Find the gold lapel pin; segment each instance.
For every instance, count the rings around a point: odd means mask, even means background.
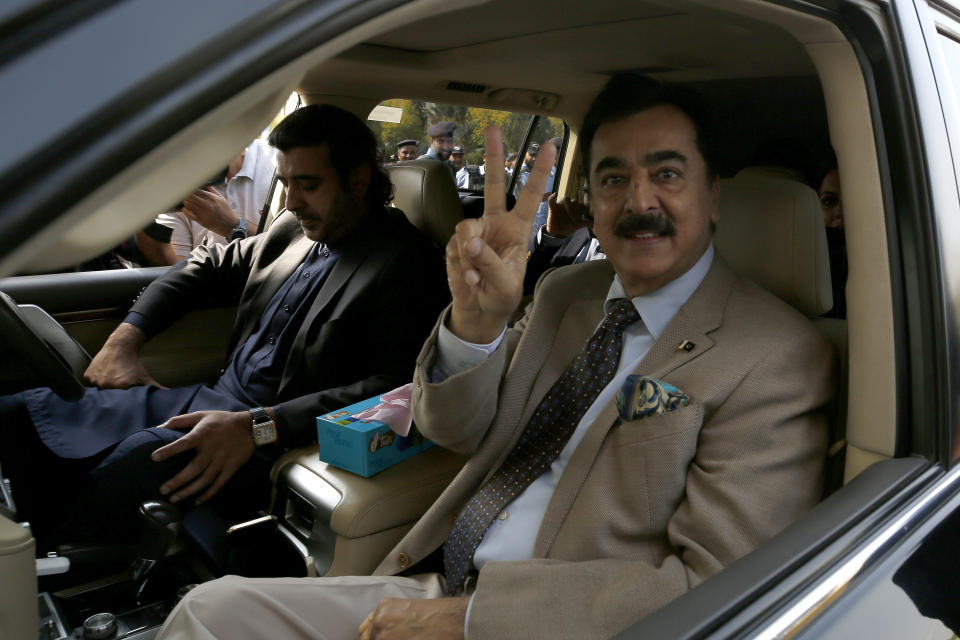
[[[684,340],[678,345],[677,350],[680,350],[688,352],[692,351],[696,345],[688,340]]]

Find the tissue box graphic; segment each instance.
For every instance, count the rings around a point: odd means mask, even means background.
[[[318,438],[318,451],[320,460],[365,477],[369,477],[435,444],[423,438],[413,426],[407,436],[399,435],[383,422],[373,419],[359,419],[354,416],[382,403],[380,395],[317,418]]]

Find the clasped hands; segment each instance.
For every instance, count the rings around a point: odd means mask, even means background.
[[[557,153],[553,145],[543,145],[530,176],[513,209],[506,210],[506,176],[500,171],[488,171],[485,182],[485,209],[482,218],[461,221],[446,248],[447,275],[453,301],[447,329],[466,342],[486,344],[496,339],[520,302],[531,228]],[[501,136],[498,127],[490,126],[485,132],[488,166],[497,167],[503,164]]]

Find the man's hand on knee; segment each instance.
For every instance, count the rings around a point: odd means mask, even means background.
[[[149,375],[139,358],[138,351],[146,339],[146,335],[138,328],[131,324],[121,323],[108,338],[101,349],[94,357],[83,375],[84,379],[97,387],[102,389],[117,388],[123,389],[138,385],[152,385],[165,388]]]
[[[385,599],[367,617],[359,627],[359,640],[395,640],[411,638],[426,640],[462,640],[464,636],[464,628],[469,598],[456,598],[424,599]]]
[[[159,491],[163,495],[173,494],[169,500],[175,503],[200,491],[206,489],[197,499],[198,504],[212,498],[253,454],[255,447],[251,434],[251,417],[249,412],[201,411],[174,417],[158,427],[189,431],[183,437],[154,451],[151,458],[158,462],[191,449],[195,449],[196,455],[180,472],[161,486]]]

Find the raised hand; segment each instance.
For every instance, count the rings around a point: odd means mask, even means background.
[[[204,189],[199,189],[184,199],[182,211],[188,218],[195,221],[207,229],[227,238],[233,229],[237,227],[239,219],[237,214],[232,210],[226,198],[212,186]]]
[[[544,145],[538,156],[527,184],[513,209],[506,210],[505,175],[499,171],[488,171],[485,180],[485,207],[483,217],[461,221],[446,248],[447,273],[453,302],[448,329],[464,341],[486,344],[496,339],[521,299],[531,227],[555,159],[556,151],[553,145]],[[488,168],[503,166],[501,135],[498,127],[492,126],[485,130]]]
[[[555,237],[567,237],[579,229],[589,225],[589,207],[575,199],[564,198],[558,200],[556,193],[551,193],[548,200],[549,211],[546,226],[546,232]]]

